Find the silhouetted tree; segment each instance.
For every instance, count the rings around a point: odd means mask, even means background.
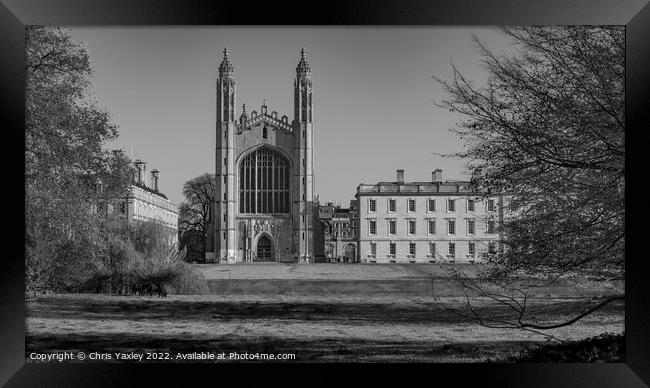
[[[201,259],[204,257],[206,248],[205,245],[210,219],[210,214],[215,197],[215,174],[205,173],[186,182],[183,187],[183,191],[186,201],[180,204],[179,211],[179,220],[180,248],[188,245],[188,258],[196,258]]]
[[[490,281],[511,286],[512,293],[482,294],[513,307],[513,316],[507,320],[507,327],[554,328],[559,324],[535,324],[526,320],[526,296],[531,287],[540,286],[540,282],[519,282],[521,278],[543,277],[547,285],[560,278],[623,278],[624,268],[625,101],[624,97],[625,67],[625,32],[622,26],[502,27],[519,51],[513,55],[496,55],[475,37],[475,42],[489,76],[485,85],[475,85],[453,66],[453,80],[449,82],[437,78],[450,97],[438,105],[463,116],[454,131],[465,141],[465,150],[451,156],[469,159],[468,168],[477,179],[473,180],[474,187],[487,193],[507,193],[511,201],[503,225],[505,252],[486,265],[479,281],[470,280],[463,273],[455,273],[457,279],[470,289],[480,294],[482,281]],[[595,304],[599,308],[624,296],[617,295]],[[584,310],[588,313],[595,311],[591,307]]]

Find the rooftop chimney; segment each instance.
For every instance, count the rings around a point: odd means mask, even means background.
[[[441,169],[437,169],[432,172],[432,181],[435,182],[442,182],[442,171]]]
[[[159,191],[159,170],[155,169],[154,168],[151,172],[151,181],[153,190],[157,192]]]
[[[135,180],[137,184],[143,184],[143,173],[144,175],[143,167],[144,163],[141,159],[136,159],[134,163],[135,166],[137,170],[136,174],[136,178]]]
[[[397,172],[397,182],[400,183],[404,183],[404,170],[402,169],[398,169]]]

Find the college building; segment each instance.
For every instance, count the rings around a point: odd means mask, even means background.
[[[432,174],[431,181],[405,182],[403,170],[397,170],[396,180],[392,182],[381,182],[374,184],[359,184],[356,195],[359,208],[358,248],[360,261],[370,263],[425,263],[445,261],[454,262],[472,262],[482,260],[503,251],[501,225],[503,221],[504,195],[480,193],[472,190],[469,181],[442,181],[442,170],[437,169]]]
[[[179,214],[178,207],[169,200],[166,195],[159,190],[160,171],[156,169],[151,170],[147,175],[147,163],[137,158],[134,162],[135,173],[131,184],[123,198],[110,200],[106,203],[99,203],[98,210],[107,215],[116,215],[128,223],[151,221],[164,226],[167,232],[167,240],[169,245],[178,247],[178,222]]]
[[[324,262],[337,262],[354,263],[358,262],[358,200],[351,200],[348,209],[330,202],[318,206],[318,220],[321,227],[319,230],[323,237],[317,241],[322,241],[323,247],[317,251],[317,260]]]
[[[293,81],[293,96],[294,104],[293,120],[269,109],[265,101],[258,110],[248,112],[243,104],[241,114],[237,115],[235,74],[229,51],[225,49],[218,69],[216,112],[216,178],[215,198],[206,246],[206,261],[224,263],[247,262],[314,262],[314,222],[313,121],[312,82],[310,65],[307,60],[305,50],[301,50]]]

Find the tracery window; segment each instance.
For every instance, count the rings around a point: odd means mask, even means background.
[[[250,213],[254,214],[265,213],[289,213],[290,170],[288,161],[277,152],[267,148],[260,148],[247,155],[241,162],[239,177],[240,213]]]

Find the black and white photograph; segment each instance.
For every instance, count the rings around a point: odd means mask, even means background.
[[[423,363],[558,363],[625,362],[625,25],[384,27],[56,26],[29,25],[25,33],[25,362],[86,362]]]

